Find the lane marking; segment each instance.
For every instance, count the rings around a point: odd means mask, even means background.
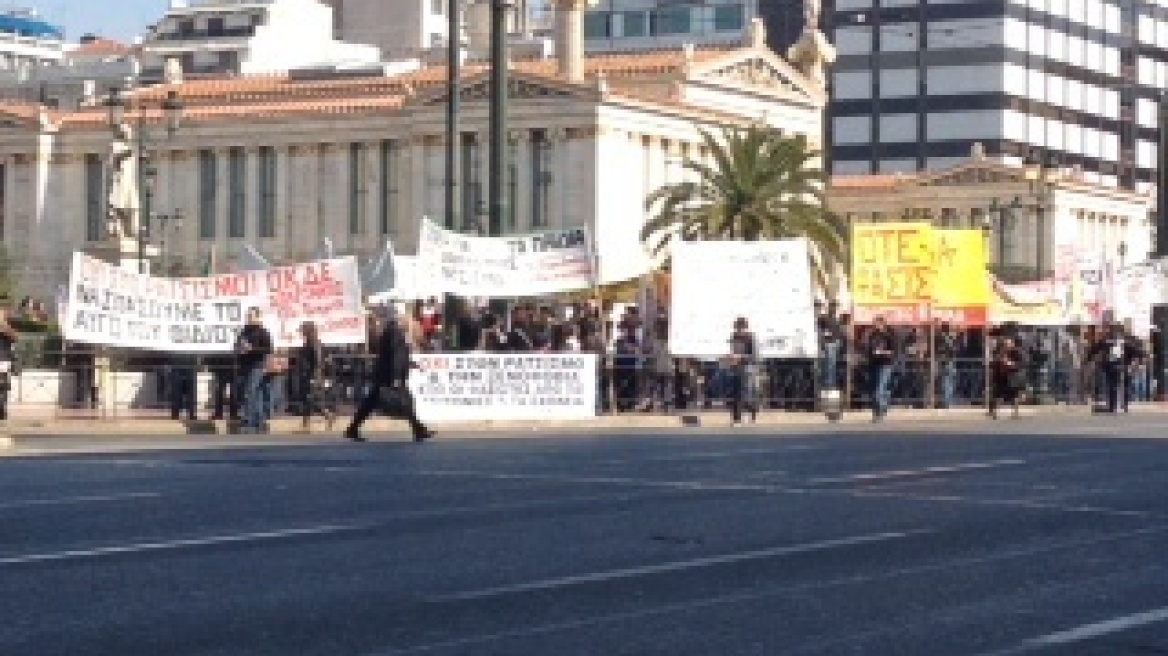
[[[1168,607],[1115,618],[1085,625],[1071,629],[1050,634],[1029,640],[1022,644],[1012,648],[987,653],[982,656],[1018,656],[1055,647],[1070,645],[1157,623],[1168,621]]]
[[[476,600],[519,593],[550,590],[584,584],[610,581],[666,573],[671,573],[714,566],[817,552],[846,547],[892,541],[932,533],[929,529],[903,532],[893,532],[864,535],[821,541],[797,545],[704,557],[649,565],[582,574],[502,586],[438,596],[429,601],[436,603],[458,601]]]
[[[362,530],[368,528],[369,524],[352,524],[350,525],[331,525],[263,532],[216,536],[172,541],[143,543],[83,550],[74,550],[0,558],[0,566],[7,566],[49,562],[93,559],[118,555],[177,550],[199,547],[229,544],[270,541],[298,537],[327,535]]]
[[[1020,459],[1009,458],[997,460],[928,467],[917,469],[893,470],[834,477],[826,477],[809,479],[808,483],[817,484],[845,483],[860,482],[881,481],[897,479],[923,477],[935,475],[975,471],[1025,465],[1028,461]]]
[[[848,489],[807,488],[769,484],[707,481],[660,481],[639,479],[632,477],[580,477],[551,474],[515,474],[460,470],[422,470],[417,475],[425,476],[477,478],[487,480],[545,482],[578,485],[608,485],[652,489],[656,488],[683,491],[716,492],[752,492],[766,494],[807,495],[854,499],[892,500],[931,503],[945,503],[978,506],[1050,511],[1077,514],[1097,514],[1111,516],[1145,518],[1159,518],[1164,515],[1149,511],[1117,509],[1100,506],[1061,504],[1012,499],[981,499],[958,495],[937,495],[902,493],[871,488]]]
[[[492,512],[520,511],[597,502],[615,503],[654,500],[668,495],[661,493],[615,494],[565,497],[557,499],[545,499],[515,503],[497,503],[395,513],[380,516],[375,520],[346,524],[334,524],[311,527],[225,535],[169,541],[164,541],[36,554],[0,558],[0,566],[87,559],[129,554],[185,549],[226,544],[268,541],[297,537],[359,532],[384,528],[400,521],[441,519]]]
[[[71,505],[76,505],[88,503],[101,503],[144,499],[161,498],[163,494],[152,492],[140,492],[109,495],[81,496],[41,499],[34,499],[0,502],[0,510],[15,509],[33,507]]]
[[[540,625],[378,652],[377,656],[400,656],[433,652],[552,634],[627,622],[633,620],[664,616],[730,604],[747,603],[778,596],[807,594],[826,589],[855,585],[865,585],[905,577],[1044,555],[1063,550],[1094,546],[1141,537],[1157,536],[1168,532],[1168,524],[1081,540],[1068,541],[1056,544],[1016,549],[990,555],[957,559],[946,563],[912,566],[875,574],[860,574],[829,580],[789,586],[774,587],[759,591],[742,592],[660,605],[638,610],[608,614]],[[981,656],[1013,656],[1017,651],[988,653]]]
[[[1042,647],[1049,646],[1066,645],[1108,635],[1151,624],[1168,621],[1168,607],[1116,618],[1086,625],[1034,639],[1031,644]]]
[[[608,485],[695,491],[736,491],[759,492],[783,492],[798,493],[804,491],[792,488],[783,488],[771,485],[732,482],[728,483],[693,481],[663,481],[645,480],[632,477],[588,476],[566,476],[554,474],[516,474],[460,470],[426,470],[418,472],[421,475],[447,477],[464,477],[491,480],[545,482],[580,485]]]

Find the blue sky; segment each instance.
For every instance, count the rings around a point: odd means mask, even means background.
[[[93,33],[123,41],[128,41],[145,30],[147,26],[158,19],[169,5],[169,0],[0,0],[0,8],[9,9],[16,7],[34,9],[51,22],[64,27],[69,40],[76,41],[82,34]]]

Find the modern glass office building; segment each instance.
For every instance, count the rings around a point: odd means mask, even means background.
[[[1042,158],[1045,163],[1080,168],[1088,180],[1142,190],[1153,183],[1157,161],[1157,114],[1161,90],[1168,87],[1168,0],[836,0],[825,10],[840,57],[833,72],[830,138],[835,173],[892,172],[944,168],[967,158],[974,143],[982,143],[988,152],[1020,160]]]

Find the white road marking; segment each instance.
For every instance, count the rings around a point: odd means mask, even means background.
[[[1168,607],[1158,609],[1085,625],[1071,629],[1050,634],[1029,640],[1022,644],[1012,648],[988,653],[982,656],[1020,656],[1024,654],[1045,650],[1053,647],[1066,646],[1157,623],[1168,621]]]
[[[143,499],[161,498],[163,494],[152,492],[140,492],[111,495],[93,496],[79,496],[44,499],[35,499],[0,502],[0,510],[46,506],[77,505],[81,504],[125,501]]]
[[[926,529],[906,532],[893,532],[855,536],[796,545],[713,556],[562,577],[439,596],[430,601],[441,602],[475,600],[524,592],[541,591],[583,584],[609,581],[655,574],[668,573],[741,562],[816,552],[845,547],[891,541],[929,533]]]
[[[197,547],[267,541],[307,536],[316,536],[356,531],[367,528],[369,524],[357,524],[353,525],[331,525],[264,532],[217,536],[161,542],[152,542],[83,550],[75,550],[0,558],[0,566],[9,566],[48,562],[92,559],[117,555],[178,550]]]
[[[661,481],[640,479],[632,477],[590,476],[581,477],[552,474],[515,474],[457,470],[429,470],[418,472],[422,475],[452,477],[467,477],[491,480],[506,480],[588,485],[607,485],[699,491],[741,491],[764,492],[782,492],[797,493],[801,490],[782,488],[770,485],[732,482],[728,483],[693,481]]]
[[[1041,637],[1030,642],[1037,646],[1050,646],[1063,645],[1080,642],[1150,624],[1168,621],[1168,607],[1112,619],[1087,625]]]
[[[811,478],[809,482],[815,484],[846,483],[880,481],[896,479],[922,477],[935,475],[992,469],[1004,467],[1026,465],[1027,461],[1019,459],[1002,459],[991,461],[966,463],[917,469],[884,471],[835,477]]]
[[[933,564],[912,566],[874,574],[863,574],[803,584],[773,587],[760,591],[743,592],[663,605],[632,611],[615,613],[506,631],[378,652],[377,656],[398,656],[427,653],[521,638],[565,632],[653,617],[659,617],[711,607],[750,602],[785,595],[801,595],[832,588],[871,584],[900,578],[1045,555],[1054,552],[1168,533],[1168,524],[1092,538],[1011,550],[986,556],[980,556]],[[1021,652],[1009,651],[983,655],[988,656],[1013,656]]]

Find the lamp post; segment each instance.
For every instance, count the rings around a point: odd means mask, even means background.
[[[134,138],[131,156],[136,159],[137,187],[140,213],[137,234],[133,236],[137,241],[138,272],[143,274],[147,273],[146,252],[146,242],[149,236],[153,190],[157,177],[157,172],[152,163],[148,149],[154,143],[146,133],[147,115],[145,103],[140,103],[136,108]],[[125,121],[132,104],[120,88],[112,87],[105,101],[108,126],[114,136]],[[165,123],[168,139],[176,133],[183,117],[184,109],[176,91],[170,90],[160,106]],[[134,90],[138,88],[135,79]]]

